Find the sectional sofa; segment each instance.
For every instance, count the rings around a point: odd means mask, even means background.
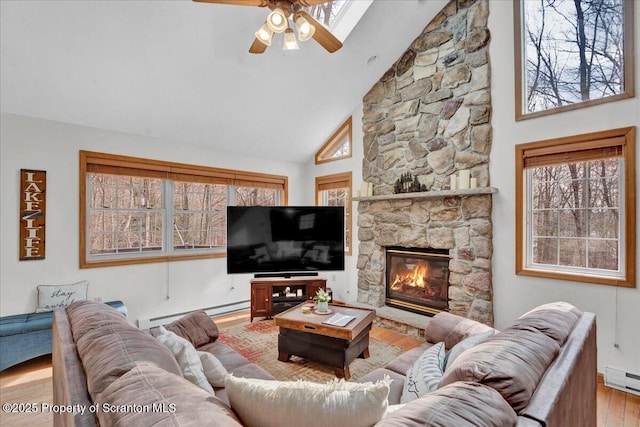
[[[596,426],[596,360],[595,317],[565,303],[555,303],[540,307],[524,315],[503,331],[494,331],[485,325],[447,313],[441,313],[432,318],[426,328],[426,343],[401,355],[383,368],[375,370],[359,380],[364,383],[391,377],[388,414],[374,425],[378,427],[439,425],[554,426]],[[68,412],[55,414],[54,426],[130,425],[231,426],[247,425],[244,418],[231,407],[226,388],[215,388],[215,397],[184,379],[173,355],[147,331],[142,331],[127,323],[123,316],[106,305],[83,301],[55,311],[53,326],[53,364],[54,404],[73,409]],[[407,371],[426,350],[441,341],[448,350],[470,337],[489,332],[497,332],[475,346],[461,353],[444,374],[437,390],[403,405],[399,405]],[[201,312],[191,315],[179,325],[168,325],[169,329],[189,340],[197,349],[212,353],[233,376],[269,380],[273,380],[272,376],[218,340],[216,324]],[[105,404],[124,410],[108,414],[92,409]],[[143,411],[152,406],[154,411]]]

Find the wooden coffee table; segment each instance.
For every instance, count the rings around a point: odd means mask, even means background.
[[[291,355],[297,356],[332,366],[337,377],[350,379],[349,365],[356,357],[369,358],[369,334],[375,314],[375,310],[364,309],[347,306],[335,305],[330,305],[331,314],[317,314],[313,312],[306,314],[302,312],[302,307],[309,303],[303,303],[286,311],[274,316],[275,325],[279,326],[278,345],[279,356],[278,360],[285,362],[289,360]],[[321,323],[336,313],[346,314],[356,317],[345,326],[341,327]]]

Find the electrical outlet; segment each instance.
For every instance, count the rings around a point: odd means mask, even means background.
[[[333,283],[334,282],[336,281],[336,275],[334,274],[333,273],[331,277]]]

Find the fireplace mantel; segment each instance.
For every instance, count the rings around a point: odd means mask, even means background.
[[[352,200],[357,201],[375,201],[390,200],[413,199],[423,199],[445,197],[466,196],[470,196],[490,194],[494,194],[498,192],[498,189],[494,187],[480,187],[476,188],[470,189],[446,190],[404,193],[358,197],[353,197]]]

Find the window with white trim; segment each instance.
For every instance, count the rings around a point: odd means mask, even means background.
[[[226,206],[231,205],[251,206],[256,205],[274,206],[286,204],[287,177],[181,164],[107,154],[80,151],[80,198],[81,213],[80,228],[80,268],[146,262],[225,256],[226,247]]]
[[[521,229],[517,232],[518,246],[517,263],[518,273],[531,275],[622,286],[635,286],[635,208],[634,201],[635,128],[627,128],[610,131],[519,145],[516,147],[518,167],[517,219]]]

